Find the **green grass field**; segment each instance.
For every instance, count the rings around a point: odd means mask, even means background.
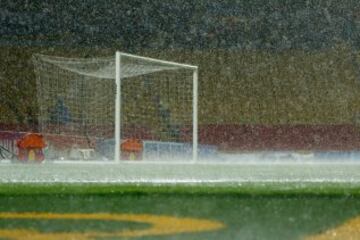
[[[306,239],[345,224],[360,215],[360,185],[348,183],[284,184],[279,183],[228,185],[159,185],[79,184],[9,184],[0,184],[0,239],[39,239],[229,239]],[[193,219],[205,222],[197,231],[181,224],[194,224]],[[150,231],[157,223],[151,222],[151,217],[160,222],[157,231]],[[173,218],[180,220],[175,227],[169,225]],[[120,220],[108,220],[110,216],[122,216]],[[213,229],[204,227],[206,221],[213,224]],[[349,239],[341,235],[336,235],[342,239]],[[159,219],[165,216],[171,220]],[[173,232],[166,233],[171,228]]]
[[[360,239],[360,192],[360,165],[356,162],[344,162],[300,163],[243,163],[239,164],[199,163],[195,164],[181,163],[124,163],[120,164],[104,163],[64,163],[18,164],[2,163],[0,170],[0,239],[70,240],[105,239],[269,239],[302,239],[311,240],[334,239]]]

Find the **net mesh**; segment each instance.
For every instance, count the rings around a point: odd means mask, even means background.
[[[84,59],[56,57],[43,55],[34,55],[33,60],[35,66],[39,111],[39,129],[46,137],[50,146],[48,158],[59,158],[74,159],[85,158],[83,149],[88,149],[94,158],[114,159],[115,103],[116,92],[115,75],[115,57]],[[162,143],[191,145],[192,138],[193,116],[192,108],[193,94],[193,70],[176,65],[127,56],[121,56],[121,71],[121,140],[138,139],[144,142],[149,141]],[[81,150],[74,154],[74,149]],[[125,154],[129,149],[121,152]],[[169,157],[169,152],[165,153]],[[155,154],[158,158],[160,154]]]

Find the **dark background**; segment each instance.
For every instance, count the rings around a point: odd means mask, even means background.
[[[358,1],[347,1],[335,0],[331,1],[261,0],[203,1],[205,0],[189,1],[184,0],[122,1],[89,0],[83,1],[36,1],[2,0],[0,4],[1,34],[1,45],[6,46],[59,46],[76,47],[80,46],[103,47],[115,46],[124,48],[131,52],[145,48],[158,49],[181,48],[202,50],[215,48],[283,50],[290,49],[322,49],[332,46],[340,40],[351,41],[357,48],[359,44],[357,23],[360,19],[360,7]]]

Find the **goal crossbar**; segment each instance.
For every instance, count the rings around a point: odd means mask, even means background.
[[[198,69],[198,66],[193,65],[185,64],[180,63],[171,61],[163,60],[147,57],[132,54],[121,52],[117,52],[122,56],[130,57],[132,58],[141,60],[150,61],[156,63],[162,64],[175,66],[183,68],[194,69],[192,70]]]

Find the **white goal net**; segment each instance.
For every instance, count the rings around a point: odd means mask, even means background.
[[[124,160],[139,159],[147,160],[147,156],[167,156],[178,155],[179,151],[170,152],[181,143],[187,151],[180,151],[184,160],[197,160],[197,66],[165,61],[128,54],[117,52],[115,56],[107,58],[66,58],[35,54],[33,58],[35,68],[39,111],[38,123],[39,127],[39,132],[43,134],[48,144],[45,154],[46,159],[65,159],[69,160],[92,159]],[[156,142],[167,145],[167,152],[152,154],[142,154],[152,149],[143,149],[150,143]]]

